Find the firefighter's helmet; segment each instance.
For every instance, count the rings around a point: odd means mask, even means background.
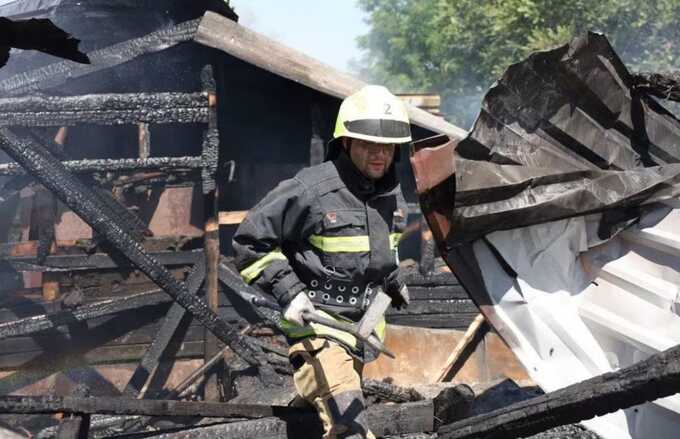
[[[406,107],[402,101],[388,91],[384,86],[368,85],[343,100],[339,110],[334,132],[333,138],[350,137],[378,143],[389,143],[398,144],[411,142],[410,124]]]

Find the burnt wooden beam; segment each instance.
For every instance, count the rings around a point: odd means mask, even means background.
[[[204,121],[208,122],[208,95],[204,92],[161,92],[153,93],[141,92],[139,93],[110,93],[67,96],[55,96],[39,95],[5,98],[0,98],[0,114],[20,113],[25,114],[33,113],[48,115],[52,113],[71,113],[105,111],[135,112],[140,111],[153,112],[175,108],[186,109],[203,109]]]
[[[315,59],[245,27],[216,13],[208,11],[201,21],[196,33],[195,41],[203,45],[221,50],[239,59],[328,95],[343,99],[363,87],[365,83],[333,68]],[[433,115],[426,111],[406,103],[411,123],[422,127],[437,133],[444,133],[458,139],[465,137],[467,131],[447,122],[442,118]]]
[[[0,126],[25,126],[32,127],[55,126],[73,126],[78,124],[121,125],[137,124],[141,122],[162,124],[171,123],[206,123],[208,119],[207,97],[202,93],[183,93],[165,92],[157,93],[105,94],[61,97],[28,97],[0,99]]]
[[[15,257],[6,257],[0,256],[0,259],[6,260],[11,265],[18,271],[56,272],[86,270],[110,269],[126,267],[130,267],[132,264],[126,261],[122,261],[115,259],[108,255],[101,253],[97,253],[89,255],[57,255],[47,256],[42,264],[36,258],[23,256]],[[162,265],[167,266],[195,264],[203,255],[197,251],[180,251],[176,252],[168,251],[148,253]]]
[[[62,419],[57,430],[56,437],[58,439],[87,439],[88,437],[90,420],[90,415],[77,415],[71,416]]]
[[[290,413],[281,413],[276,418],[268,417],[242,422],[207,426],[189,426],[185,429],[157,433],[159,438],[209,438],[220,437],[257,439],[270,437],[309,438],[321,437],[323,429],[317,413],[312,411],[303,411],[299,410],[294,415]],[[395,436],[434,431],[434,408],[432,399],[398,404],[378,404],[367,407],[365,412],[368,425],[373,433],[378,437]],[[281,431],[286,432],[288,436],[276,436]]]
[[[33,93],[61,85],[70,80],[79,78],[86,75],[105,70],[130,61],[141,56],[167,49],[192,39],[198,26],[199,19],[178,24],[146,35],[141,37],[116,44],[87,54],[92,64],[87,65],[69,61],[63,61],[55,63],[33,70],[15,75],[0,82],[0,91],[3,96],[15,96],[29,93]]]
[[[218,438],[241,439],[286,439],[295,437],[288,435],[286,422],[276,418],[266,418],[264,419],[225,423],[205,426],[195,426],[191,428],[168,432],[160,432],[156,435],[145,437],[161,439],[211,439]],[[309,434],[304,437],[312,437]]]
[[[459,439],[483,438],[488,439],[500,438],[507,439],[530,436],[554,427],[577,422],[675,394],[680,392],[680,346],[676,346],[623,369],[601,375],[547,394],[505,407],[497,410],[443,426],[438,431],[440,438]]]
[[[108,315],[130,310],[137,310],[144,307],[153,306],[171,301],[167,294],[157,290],[135,294],[126,297],[104,300],[72,309],[28,317],[8,322],[0,323],[0,340],[5,338],[32,334],[61,326],[69,325]]]
[[[186,314],[186,310],[176,302],[170,308],[158,333],[154,340],[130,378],[123,392],[123,396],[136,397],[142,394],[142,388],[156,369],[160,361],[161,357],[169,345]],[[189,294],[196,295],[200,288],[205,277],[205,262],[201,259],[193,268],[189,274],[186,281],[186,286]]]
[[[41,145],[26,138],[19,138],[7,129],[0,129],[0,147],[35,178],[84,220],[95,231],[108,240],[109,244],[127,258],[141,271],[168,294],[251,366],[259,367],[261,378],[267,383],[280,383],[280,378],[271,367],[263,360],[261,351],[253,348],[244,338],[237,329],[218,317],[203,301],[190,294],[185,285],[174,278],[170,272],[147,252],[141,244],[132,237],[128,231],[115,221],[113,211],[85,185],[66,170],[64,166]]]
[[[143,172],[156,171],[169,173],[172,172],[198,170],[204,168],[204,161],[202,157],[188,156],[181,157],[164,157],[142,158],[110,159],[91,159],[67,161],[62,162],[68,171],[76,173],[115,172]],[[15,163],[0,164],[0,175],[25,175],[25,172],[21,166]]]
[[[219,152],[219,135],[217,127],[217,102],[216,85],[213,73],[212,66],[206,64],[201,73],[202,88],[208,96],[209,106],[209,125],[207,130],[204,134],[203,147],[203,155],[213,156],[214,167],[207,167],[202,174],[203,180],[204,206],[204,226],[203,245],[206,266],[205,281],[205,292],[208,305],[213,311],[217,311],[219,307],[219,290],[218,267],[220,259],[219,222],[219,187],[215,181]],[[205,384],[204,389],[204,399],[208,401],[220,401],[220,392],[217,373],[212,373]],[[218,339],[206,330],[204,359],[207,363],[220,349]]]
[[[636,89],[659,98],[669,100],[680,101],[680,72],[656,73],[646,73],[633,74],[633,79]]]
[[[399,386],[385,382],[369,379],[364,379],[362,382],[362,389],[364,394],[377,397],[383,400],[395,402],[409,402],[423,400],[424,398],[416,389]]]
[[[285,406],[254,405],[191,401],[157,400],[149,400],[119,397],[25,396],[12,396],[2,395],[0,399],[0,413],[15,414],[49,414],[58,413],[128,415],[157,416],[227,417],[258,418],[277,416],[297,416],[302,415],[307,411]]]
[[[365,411],[367,423],[372,431],[377,437],[381,437],[434,431],[434,408],[432,399],[419,401],[396,404],[377,404],[367,407]],[[293,418],[287,416],[283,418],[288,423],[288,431],[291,438],[306,437],[321,437],[322,433],[321,421],[316,413],[309,413]]]
[[[465,384],[460,384],[454,387],[448,387],[443,390],[433,399],[434,411],[434,431],[437,431],[442,425],[451,423],[467,417],[472,409],[475,398],[475,394],[472,388]]]

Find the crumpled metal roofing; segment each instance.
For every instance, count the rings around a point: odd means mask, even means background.
[[[493,231],[514,228],[592,213],[605,211],[599,233],[604,240],[620,226],[634,220],[646,205],[672,198],[680,193],[680,121],[653,98],[635,89],[631,75],[606,38],[602,34],[590,33],[558,48],[533,54],[527,59],[510,67],[485,96],[480,113],[470,133],[457,146],[455,202],[448,242],[469,242]]]

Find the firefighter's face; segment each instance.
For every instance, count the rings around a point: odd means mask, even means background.
[[[382,178],[389,169],[394,158],[395,148],[395,144],[384,144],[367,141],[359,139],[351,139],[351,146],[349,150],[350,157],[355,166],[368,178],[376,180]],[[350,139],[346,138],[344,143],[346,148],[350,145]]]

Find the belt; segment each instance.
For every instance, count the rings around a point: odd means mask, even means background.
[[[324,282],[314,279],[306,283],[308,287],[306,293],[312,302],[326,305],[352,307],[360,309],[366,309],[370,303],[373,292],[373,284],[360,284],[334,279],[326,279]]]

